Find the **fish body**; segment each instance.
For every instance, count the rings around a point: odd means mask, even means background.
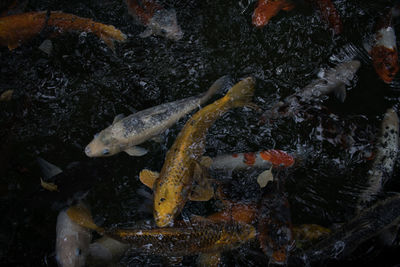
[[[280,10],[284,10],[289,11],[294,8],[294,4],[289,1],[285,0],[259,0],[255,9],[252,16],[252,21],[253,25],[260,28],[263,27],[268,24],[269,20],[273,17],[278,14]]]
[[[346,96],[346,90],[345,85],[348,85],[353,79],[360,66],[360,62],[357,60],[351,60],[339,64],[334,68],[329,69],[325,71],[322,77],[313,81],[301,90],[287,97],[273,106],[272,109],[264,113],[263,117],[270,118],[270,117],[274,118],[281,114],[281,110],[284,110],[284,115],[290,115],[294,114],[302,102],[308,103],[320,100],[328,94],[334,92],[338,99],[343,102]]]
[[[391,22],[392,10],[390,10],[389,14],[385,17],[382,20],[378,25],[375,33],[373,39],[373,43],[370,52],[372,59],[373,65],[376,72],[382,80],[386,83],[390,83],[394,78],[399,69],[398,60],[398,53],[396,43],[396,37],[394,29]]]
[[[235,248],[249,240],[254,238],[256,234],[255,228],[251,225],[233,222],[214,222],[210,223],[199,223],[195,225],[189,226],[168,227],[149,229],[117,229],[106,233],[111,237],[125,243],[129,243],[133,249],[137,249],[146,254],[155,254],[165,256],[181,256],[194,255],[202,253],[208,253],[221,251]]]
[[[89,266],[104,266],[108,263],[110,263],[118,261],[130,247],[129,244],[123,243],[107,236],[103,236],[90,244],[88,252],[88,256],[87,261]]]
[[[377,195],[380,193],[383,186],[392,175],[394,166],[397,158],[399,139],[399,119],[396,112],[393,108],[389,108],[385,114],[381,126],[381,130],[375,150],[375,157],[367,179],[367,185],[361,194],[358,201],[357,210],[359,214],[363,209],[367,207],[375,200]]]
[[[183,33],[177,21],[176,12],[174,9],[165,9],[154,1],[152,0],[125,0],[130,14],[138,19],[147,29],[139,36],[143,38],[153,35],[158,35],[175,41],[179,40],[183,37]]]
[[[0,45],[8,46],[9,50],[13,50],[27,40],[30,39],[38,34],[46,27],[51,27],[56,31],[61,33],[67,31],[71,31],[92,32],[104,41],[112,50],[114,47],[113,41],[122,42],[126,40],[126,36],[120,31],[113,26],[99,23],[87,18],[83,18],[70,14],[52,11],[48,13],[44,11],[39,12],[31,12],[7,16],[0,18]]]
[[[278,188],[278,184],[275,180],[268,183],[264,189],[258,213],[258,225],[259,239],[261,248],[266,255],[269,256],[269,264],[286,265],[289,256],[289,252],[293,246],[293,234],[289,204],[286,197]]]
[[[294,159],[292,156],[281,150],[263,150],[265,151],[242,153],[238,153],[223,155],[219,155],[213,158],[210,168],[215,169],[241,169],[251,167],[270,169],[273,166],[280,166],[289,167],[294,164]]]
[[[220,117],[231,108],[238,107],[245,105],[249,102],[253,94],[255,80],[250,77],[244,79],[231,88],[224,97],[203,108],[196,113],[188,120],[176,139],[174,143],[167,153],[164,164],[162,168],[159,176],[155,181],[153,190],[154,194],[154,216],[157,226],[164,227],[171,224],[185,204],[192,189],[193,185],[193,175],[196,162],[199,162],[205,150],[205,138],[209,127]]]
[[[64,210],[59,213],[57,218],[56,233],[56,259],[59,266],[66,267],[76,267],[85,266],[86,258],[88,254],[89,246],[92,237],[91,230],[88,229],[77,224],[70,219],[65,210]]]
[[[101,131],[100,133],[96,134],[94,139],[86,146],[85,151],[86,155],[90,157],[97,157],[110,156],[118,153],[124,151],[133,156],[140,156],[147,152],[136,146],[150,139],[159,135],[174,124],[181,118],[198,107],[205,102],[220,89],[228,78],[224,75],[212,85],[207,92],[195,97],[191,97],[167,103],[140,111],[123,118],[117,116],[112,125]]]
[[[365,209],[356,217],[344,225],[339,229],[329,236],[321,241],[311,248],[303,253],[296,256],[306,263],[305,264],[322,263],[328,259],[342,260],[351,254],[360,244],[369,239],[380,234],[387,229],[400,223],[400,195],[396,195],[379,202],[367,209]]]

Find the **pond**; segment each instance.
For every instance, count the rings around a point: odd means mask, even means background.
[[[346,54],[346,45],[351,44],[363,51],[363,44],[374,31],[374,26],[383,9],[391,6],[391,1],[371,1],[339,0],[334,2],[343,22],[343,33],[335,36],[317,10],[306,4],[287,12],[282,11],[261,29],[253,26],[250,19],[256,2],[244,0],[227,1],[159,0],[162,6],[176,9],[178,21],[185,35],[176,42],[158,36],[138,37],[146,29],[129,15],[123,1],[30,0],[25,11],[57,10],[113,25],[128,36],[126,43],[117,43],[114,52],[93,34],[67,33],[55,35],[45,31],[10,52],[7,47],[0,47],[0,92],[14,90],[11,101],[0,102],[0,190],[1,206],[0,257],[2,262],[11,266],[55,266],[55,229],[58,212],[86,194],[85,201],[89,204],[96,223],[106,226],[124,225],[128,226],[152,217],[149,196],[151,192],[140,183],[138,174],[143,168],[160,171],[167,151],[191,114],[187,115],[162,135],[161,142],[148,141],[142,144],[149,152],[141,157],[132,157],[124,153],[105,158],[88,158],[83,151],[95,134],[110,125],[117,114],[128,114],[154,106],[203,93],[215,80],[224,75],[230,75],[232,84],[248,76],[256,78],[256,89],[253,101],[263,111],[270,109],[274,104],[309,84],[325,68],[334,67]],[[398,106],[400,89],[379,79],[370,62],[364,60],[355,78],[347,88],[347,99],[341,104],[333,95],[321,104],[308,107],[299,121],[289,117],[265,123],[261,119],[263,112],[249,108],[231,109],[208,130],[205,154],[212,157],[221,154],[277,149],[298,155],[300,163],[292,168],[286,184],[293,224],[313,223],[328,227],[348,221],[353,216],[357,199],[364,185],[372,161],[365,155],[373,151],[383,115],[388,107]],[[211,173],[216,179],[229,183],[229,196],[235,201],[258,201],[261,192],[256,181],[258,172],[252,169],[245,171]],[[224,254],[223,264],[227,266],[265,265],[268,259],[254,242]],[[365,244],[353,257],[354,264],[380,263],[385,260],[389,265],[396,263],[396,249]],[[50,192],[41,187],[40,179],[43,175],[37,160],[40,157],[64,170],[54,181],[58,186],[59,192]],[[162,258],[136,254],[126,256],[121,263],[128,266],[166,265]],[[206,202],[187,202],[183,214],[207,215],[215,209],[215,201]],[[400,192],[398,159],[392,178],[384,189],[389,192]],[[38,48],[49,37],[54,49],[49,56]],[[186,266],[194,265],[195,257],[188,257],[181,263]],[[394,31],[400,32],[398,23]]]

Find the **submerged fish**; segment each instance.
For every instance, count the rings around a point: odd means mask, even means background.
[[[213,83],[207,92],[195,97],[191,97],[167,103],[137,112],[126,117],[120,116],[115,117],[114,122],[108,127],[95,135],[94,139],[86,146],[85,151],[86,155],[90,157],[97,157],[110,156],[118,153],[124,151],[133,156],[141,156],[148,152],[143,148],[135,146],[159,135],[174,124],[181,118],[207,101],[223,86],[228,79],[228,76],[223,76]]]
[[[372,167],[367,178],[367,185],[359,197],[357,208],[357,212],[360,212],[367,207],[375,200],[377,195],[381,192],[383,186],[392,175],[398,151],[399,139],[399,119],[396,112],[393,108],[389,108],[385,114],[381,126],[381,131],[375,150],[375,156]]]
[[[321,12],[324,19],[324,20],[328,22],[330,27],[332,28],[335,34],[339,34],[343,31],[343,27],[339,14],[331,0],[309,0],[310,2],[314,2],[317,6]]]
[[[260,245],[262,250],[269,258],[269,265],[273,264],[284,265],[286,264],[288,259],[290,250],[292,249],[294,244],[293,240],[293,231],[291,221],[291,215],[288,200],[278,187],[278,182],[273,181],[268,183],[264,189],[258,213],[258,228]]]
[[[56,259],[59,265],[63,267],[76,267],[85,266],[86,258],[88,254],[89,246],[92,237],[91,230],[81,226],[71,220],[67,214],[66,210],[62,210],[59,214],[57,218],[56,233]]]
[[[146,254],[165,256],[177,256],[196,255],[202,253],[214,255],[215,253],[234,248],[254,238],[256,234],[255,228],[248,224],[233,222],[215,222],[202,218],[196,217],[196,221],[190,225],[186,225],[182,222],[176,227],[129,229],[104,229],[95,225],[90,215],[87,210],[74,206],[68,209],[67,213],[71,220],[77,223],[81,226],[94,230],[121,242],[129,244],[131,249],[134,249]]]
[[[177,22],[176,11],[173,9],[165,9],[154,1],[152,0],[125,0],[130,14],[138,19],[143,25],[147,27],[145,31],[139,35],[144,38],[154,34],[171,39],[177,41],[183,37],[183,33],[180,27]]]
[[[293,165],[295,161],[293,157],[285,152],[281,150],[263,150],[265,151],[242,153],[238,153],[222,155],[219,155],[211,159],[210,158],[211,163],[210,168],[213,169],[240,169],[249,167],[253,167],[269,169],[273,166],[280,166],[289,167]]]
[[[196,163],[200,161],[205,149],[205,140],[208,129],[215,121],[231,108],[243,106],[249,103],[253,95],[255,79],[251,77],[244,79],[232,87],[224,97],[203,108],[192,116],[187,122],[177,137],[174,143],[167,153],[165,161],[161,171],[158,177],[155,181],[153,190],[154,194],[154,216],[157,226],[162,227],[169,225],[179,213],[185,204],[192,189],[193,185],[193,175]]]
[[[89,266],[104,266],[113,262],[117,262],[125,253],[129,248],[129,244],[123,243],[108,236],[104,236],[91,243],[89,247],[87,261]]]
[[[326,70],[323,76],[313,81],[301,90],[279,102],[273,106],[271,110],[266,111],[263,116],[265,118],[275,118],[283,112],[284,115],[294,115],[302,102],[308,103],[320,100],[325,96],[333,92],[340,101],[343,102],[346,96],[346,86],[351,82],[360,66],[360,62],[356,60],[351,60],[339,64],[334,68]]]
[[[257,27],[263,27],[268,24],[269,20],[277,14],[281,10],[289,11],[293,9],[294,8],[294,4],[289,0],[259,0],[255,9],[252,16],[252,23]]]
[[[369,239],[380,234],[394,225],[398,225],[400,222],[400,195],[396,195],[388,198],[367,209],[365,209],[356,217],[344,225],[338,230],[325,239],[321,241],[311,248],[304,252],[299,254],[294,257],[294,261],[299,261],[303,263],[301,265],[311,264],[312,267],[317,263],[321,264],[328,259],[342,260],[351,254],[360,244]],[[301,263],[298,262],[295,264],[299,265]]]
[[[396,37],[394,29],[392,25],[392,10],[390,10],[388,15],[384,16],[378,24],[376,32],[373,38],[373,41],[371,49],[367,48],[369,51],[372,58],[374,68],[376,72],[383,81],[389,84],[394,78],[399,69],[398,60],[398,55],[396,43]]]
[[[113,26],[100,23],[87,18],[83,18],[70,14],[55,11],[49,12],[42,11],[40,12],[31,12],[20,14],[12,15],[0,18],[0,45],[8,46],[9,50],[13,50],[27,40],[37,35],[46,27],[50,27],[60,33],[68,31],[91,32],[93,33],[103,40],[110,48],[114,48],[113,42],[116,41],[121,42],[126,40],[126,36],[120,31]]]

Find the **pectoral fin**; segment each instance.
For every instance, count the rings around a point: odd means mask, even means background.
[[[125,150],[126,153],[131,156],[142,156],[146,154],[147,154],[148,150],[144,148],[137,146],[132,146],[134,147],[130,147]]]
[[[152,35],[153,33],[153,32],[150,28],[146,28],[145,31],[140,34],[139,33],[139,37],[144,38],[146,38]]]
[[[212,253],[200,253],[197,259],[197,266],[205,267],[206,266],[208,267],[213,266],[217,267],[219,264],[221,259],[221,255],[219,252],[216,252]]]
[[[151,140],[158,143],[162,143],[163,141],[163,137],[160,135],[154,137],[152,137]]]
[[[209,176],[207,170],[201,165],[197,162],[196,163],[194,170],[193,177],[194,185],[193,185],[191,194],[189,195],[189,199],[193,201],[207,201],[211,199],[214,195],[214,191],[212,186],[210,182]]]
[[[201,165],[207,168],[210,168],[212,164],[212,158],[208,156],[204,156],[201,158],[200,165]]]
[[[147,169],[143,169],[139,174],[139,178],[142,183],[151,189],[153,189],[153,186],[156,180],[159,176],[159,173],[157,172],[152,171]]]
[[[345,101],[346,95],[346,88],[344,84],[335,89],[334,94],[337,99],[341,102],[343,103]]]
[[[116,116],[115,117],[112,124],[114,124],[119,121],[123,119],[125,116],[124,114],[119,114]]]
[[[273,175],[271,169],[269,169],[263,172],[258,176],[257,181],[261,188],[265,187],[269,181],[273,181]]]

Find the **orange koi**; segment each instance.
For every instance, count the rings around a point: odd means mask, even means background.
[[[278,14],[280,10],[290,11],[294,8],[294,4],[286,0],[259,0],[255,9],[252,16],[252,23],[257,27],[264,27],[268,23],[271,18]]]
[[[126,40],[126,36],[112,25],[107,25],[99,23],[87,18],[83,18],[70,14],[59,12],[50,12],[49,14],[44,11],[40,12],[31,12],[8,16],[0,18],[0,45],[8,46],[9,49],[12,50],[19,46],[24,42],[30,39],[38,34],[47,26],[53,27],[57,32],[61,33],[67,31],[75,31],[92,32],[104,41],[112,50],[114,47],[113,41],[122,42]]]
[[[137,17],[138,20],[145,25],[147,25],[150,21],[150,20],[154,15],[154,14],[157,10],[161,10],[164,8],[163,7],[155,2],[150,0],[145,1],[131,0],[125,0],[125,2],[127,6],[129,12],[132,16]]]

